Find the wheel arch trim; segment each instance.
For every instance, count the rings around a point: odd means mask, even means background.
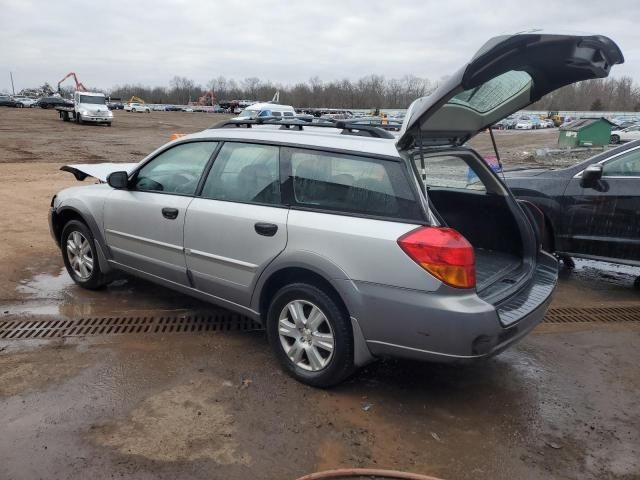
[[[62,205],[55,209],[52,221],[54,228],[58,229],[60,235],[64,226],[60,223],[54,223],[62,221],[59,218],[66,212],[71,212],[87,225],[93,236],[100,267],[103,273],[107,273],[113,269],[107,260],[110,258],[110,252],[105,242],[104,237],[97,223],[86,207],[75,205]]]

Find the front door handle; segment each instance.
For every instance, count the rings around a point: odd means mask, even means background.
[[[165,218],[170,219],[176,219],[178,215],[179,211],[179,209],[166,207],[162,209],[162,214]]]
[[[257,222],[254,227],[256,232],[260,235],[271,237],[275,235],[278,229],[278,226],[276,224]]]

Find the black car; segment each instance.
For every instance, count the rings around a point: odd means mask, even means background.
[[[518,198],[532,202],[543,212],[545,219],[544,246],[549,251],[555,252],[570,266],[572,256],[625,264],[640,266],[640,141],[635,141],[599,154],[568,168],[556,169],[531,169],[505,172],[506,182]]]
[[[58,96],[49,96],[47,97],[42,97],[38,102],[38,106],[44,109],[53,108],[60,105],[71,105],[74,103],[70,101]]]
[[[11,96],[5,95],[0,95],[0,106],[17,107],[15,106],[19,103]]]

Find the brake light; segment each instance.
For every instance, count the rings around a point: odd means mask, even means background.
[[[475,288],[476,284],[474,251],[472,245],[458,232],[452,228],[438,227],[421,227],[406,234],[398,239],[398,244],[409,257],[434,276],[449,285],[458,288]]]

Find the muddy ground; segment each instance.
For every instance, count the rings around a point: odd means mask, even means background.
[[[640,478],[640,322],[542,324],[521,343],[494,359],[468,368],[389,360],[377,362],[328,392],[304,387],[279,372],[261,331],[229,331],[209,333],[94,335],[44,340],[0,340],[0,479],[133,478],[161,478],[290,479],[317,470],[347,466],[380,467],[423,473],[449,479]],[[8,207],[0,220],[0,327],[16,320],[178,316],[215,311],[210,306],[150,284],[125,277],[100,292],[87,292],[75,287],[63,270],[61,257],[48,233],[46,218],[49,199],[57,190],[77,183],[71,175],[58,170],[62,164],[95,161],[135,161],[167,140],[171,133],[197,131],[221,119],[220,115],[171,112],[132,114],[118,111],[112,128],[61,123],[53,111],[0,109],[0,196]],[[575,272],[563,271],[554,307],[638,305],[640,296],[631,286],[640,270],[592,262],[579,262]],[[557,131],[498,132],[498,142],[514,154],[503,155],[504,163],[520,161],[515,152],[553,146]],[[479,150],[490,146],[486,137],[475,140]]]

